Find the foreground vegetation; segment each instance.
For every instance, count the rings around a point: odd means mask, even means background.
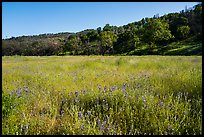
[[[4,56],[2,59],[2,134],[15,134],[19,135],[24,134],[67,134],[71,135],[82,134],[88,135],[92,134],[117,135],[135,135],[154,134],[159,135],[163,134],[178,135],[178,134],[187,135],[201,134],[202,128],[202,81],[201,77],[202,73],[202,56],[196,56],[183,57],[179,56],[115,56],[90,56],[36,57],[11,56],[13,57]]]

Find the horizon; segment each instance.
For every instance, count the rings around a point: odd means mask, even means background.
[[[88,29],[95,29],[99,27],[103,28],[106,24],[110,24],[111,26],[115,26],[119,27],[134,22],[139,21],[143,18],[150,18],[159,13],[159,17],[160,17],[166,14],[178,12],[186,9],[184,8],[191,8],[199,2],[2,2],[2,39],[8,39],[12,37],[29,36],[39,35],[44,34],[50,34],[65,33],[67,32],[72,33],[76,33]]]

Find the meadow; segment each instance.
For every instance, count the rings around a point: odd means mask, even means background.
[[[21,135],[83,135],[177,135],[198,135],[202,134],[202,56],[52,56],[48,57],[2,56],[2,134]]]

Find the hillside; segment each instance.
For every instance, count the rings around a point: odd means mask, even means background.
[[[54,34],[43,34],[31,36],[12,37],[12,38],[2,40],[2,56],[22,55],[23,56],[40,56],[63,55],[202,55],[202,4],[198,4],[193,7],[176,13],[171,13],[161,16],[161,17],[157,14],[150,18],[144,18],[139,21],[130,23],[126,25],[120,26],[111,26],[110,24],[106,24],[103,28],[99,27],[96,29],[89,29],[85,30],[75,33],[66,32]]]

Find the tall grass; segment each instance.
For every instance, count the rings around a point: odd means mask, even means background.
[[[202,81],[201,77],[202,73],[202,56],[196,56],[184,57],[178,56],[115,56],[103,56],[51,57],[16,57],[2,57],[2,134],[14,134],[18,135],[27,134],[65,134],[74,135],[79,134],[92,135],[143,135],[147,134],[156,135],[161,135],[165,134],[172,135],[188,135],[201,134],[202,128]]]

